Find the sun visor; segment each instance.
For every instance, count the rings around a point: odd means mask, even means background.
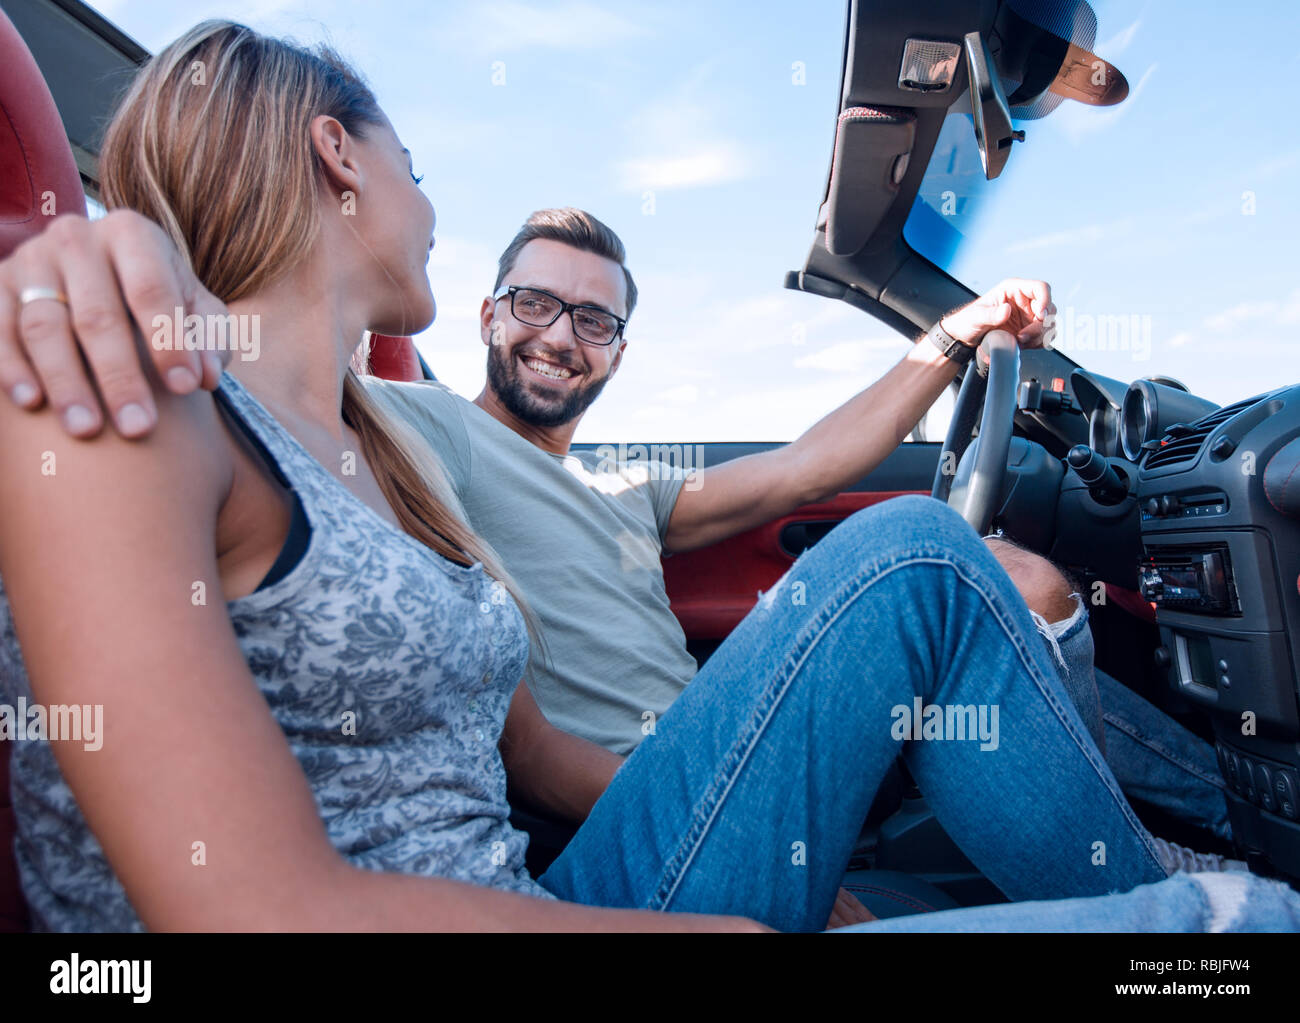
[[[856,106],[845,110],[839,115],[828,193],[826,232],[826,248],[835,255],[853,255],[865,245],[894,202],[907,167],[915,136],[915,115],[911,111],[885,107]]]
[[[1065,99],[1103,107],[1120,102],[1128,95],[1128,84],[1117,68],[1095,55],[1097,17],[1089,4],[1083,0],[1008,0],[995,20],[994,33],[1001,44],[997,62],[1002,73],[1017,84],[1007,99],[1015,120],[1036,120],[1049,114]]]
[[[1126,78],[1119,69],[1085,49],[1071,43],[1059,71],[1049,88],[1055,94],[1086,104],[1098,106],[1109,106],[1119,103],[1128,96],[1129,88]]]

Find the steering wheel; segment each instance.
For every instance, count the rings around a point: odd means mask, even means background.
[[[1002,490],[1013,429],[1020,372],[1019,347],[1015,337],[1007,331],[993,330],[986,335],[981,344],[990,357],[986,371],[977,357],[966,372],[955,406],[934,479],[931,496],[952,506],[982,536],[987,535]],[[979,418],[977,447],[968,473],[962,459],[972,442],[972,427]]]

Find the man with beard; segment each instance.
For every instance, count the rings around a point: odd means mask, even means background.
[[[929,345],[919,346],[876,386],[852,399],[789,445],[705,469],[687,485],[687,468],[651,461],[612,466],[599,452],[569,450],[583,414],[619,368],[627,344],[622,333],[637,297],[621,241],[605,224],[581,210],[557,209],[534,212],[502,254],[493,293],[482,302],[479,328],[488,352],[486,385],[470,405],[445,387],[371,380],[371,390],[438,450],[472,525],[495,547],[533,607],[547,648],[535,657],[530,682],[543,713],[559,728],[626,756],[644,739],[697,670],[666,593],[659,554],[693,550],[766,522],[860,480],[901,442],[954,375],[957,364]],[[994,294],[946,318],[951,335],[970,345],[994,327],[1007,327],[1029,346],[1039,344],[1051,294],[1042,282],[1005,282]],[[1021,558],[1018,583],[1029,605],[1051,622],[1083,617],[1064,578],[1053,568]]]
[[[659,554],[693,550],[770,521],[802,505],[837,493],[864,477],[903,441],[990,329],[1005,329],[1027,348],[1041,345],[1046,322],[1054,311],[1046,283],[1007,279],[970,304],[946,316],[884,376],[787,445],[704,469],[688,484],[686,467],[647,462],[612,466],[597,452],[571,452],[570,443],[582,416],[617,370],[627,345],[622,333],[638,297],[620,239],[604,224],[583,210],[557,209],[534,212],[501,256],[493,293],[481,304],[481,339],[488,349],[488,381],[472,404],[438,383],[401,384],[367,377],[371,393],[423,437],[439,455],[472,527],[496,549],[537,618],[542,649],[534,651],[528,687],[565,746],[563,756],[547,758],[569,773],[549,790],[525,793],[526,801],[577,822],[583,820],[627,754],[645,740],[698,670],[667,597]],[[1122,786],[1224,838],[1229,831],[1213,750],[1118,683],[1108,682],[1099,702],[1086,609],[1064,576],[1044,558],[996,541],[993,550],[1016,584],[1060,663],[1062,679]],[[186,280],[169,243],[148,242],[126,255],[128,235],[114,259],[131,265],[135,282],[152,266],[165,278]],[[81,372],[72,345],[30,360],[46,370],[57,363],[64,382]],[[101,380],[111,410],[126,406],[130,390],[119,359],[112,387]],[[166,377],[169,353],[148,352]],[[191,276],[186,294],[210,300]],[[135,390],[147,395],[149,386],[141,377]],[[1101,703],[1109,726],[1103,738]],[[1194,860],[1201,870],[1220,865]],[[51,394],[57,408],[71,404]]]
[[[613,465],[599,452],[569,450],[581,417],[619,368],[626,344],[622,333],[638,296],[621,241],[604,223],[579,209],[534,212],[501,256],[492,295],[480,307],[480,336],[488,349],[487,381],[472,405],[440,385],[373,382],[372,392],[387,399],[393,412],[418,429],[441,456],[472,525],[495,547],[534,608],[546,648],[534,656],[529,683],[543,712],[556,727],[624,756],[645,739],[698,669],[667,597],[659,555],[703,547],[835,494],[864,477],[902,442],[952,379],[959,361],[940,350],[956,341],[973,348],[992,328],[1010,331],[1023,346],[1037,347],[1053,308],[1046,283],[1010,279],[942,320],[931,333],[878,382],[834,411],[788,445],[688,474],[688,467],[652,462]],[[1104,697],[1099,697],[1086,609],[1069,582],[1049,561],[1011,544],[990,539],[992,549],[1021,592],[1058,660],[1066,687],[1122,785],[1137,786],[1143,798],[1226,838],[1226,810],[1212,749],[1120,684],[1103,678]],[[618,762],[591,757],[584,766],[596,795]]]

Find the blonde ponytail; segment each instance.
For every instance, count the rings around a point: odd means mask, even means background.
[[[321,232],[317,198],[320,164],[310,141],[309,123],[318,115],[331,115],[350,133],[360,136],[385,122],[375,98],[359,76],[338,54],[325,47],[310,50],[227,21],[206,21],[188,31],[142,67],[107,130],[100,160],[102,191],[107,209],[130,208],[162,226],[206,288],[227,303],[257,295],[307,257]],[[505,585],[523,611],[537,652],[541,642],[532,616],[492,549],[469,528],[434,453],[395,416],[379,407],[351,368],[344,381],[342,418],[359,436],[364,456],[404,532],[461,566],[481,561],[487,573]]]

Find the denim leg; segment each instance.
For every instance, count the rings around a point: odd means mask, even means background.
[[[1140,886],[1129,892],[1107,896],[974,907],[900,917],[838,929],[832,933],[1001,932],[1300,932],[1300,895],[1283,883],[1244,873],[1177,874],[1163,881]]]
[[[1095,653],[1087,611],[1080,594],[1075,593],[1070,596],[1075,603],[1075,610],[1070,618],[1050,624],[1041,616],[1031,610],[1031,615],[1060,675],[1068,695],[1080,714],[1095,744],[1105,754],[1103,716],[1093,664]]]
[[[1106,729],[1106,759],[1121,787],[1130,797],[1160,808],[1223,839],[1232,839],[1224,793],[1225,785],[1212,747],[1124,685],[1099,671],[1096,675]]]
[[[1045,899],[1123,891],[1165,877],[1149,838],[1129,807],[1065,691],[1020,594],[994,557],[957,513],[930,498],[902,497],[857,513],[804,555],[734,631],[622,767],[569,846],[540,880],[556,896],[589,904],[748,915],[783,930],[816,930],[824,926],[859,828],[887,767],[901,751],[941,823],[976,866],[1012,899]]]
[[[1224,839],[1231,839],[1223,781],[1212,747],[1117,680],[1094,669],[1095,648],[1085,606],[1079,594],[1072,594],[1077,609],[1071,618],[1051,624],[1034,615],[1039,631],[1058,668],[1067,691],[1124,792]]]

